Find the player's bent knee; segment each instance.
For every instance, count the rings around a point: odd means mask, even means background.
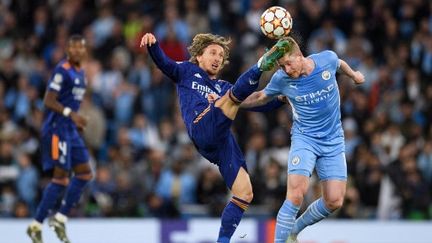
[[[87,172],[89,173],[85,173],[75,174],[75,177],[80,179],[83,180],[89,181],[93,179],[94,177],[94,176],[92,172]]]
[[[251,202],[253,198],[253,194],[252,190],[251,190],[247,192],[243,195],[242,196],[243,200],[244,200],[250,203]]]
[[[342,207],[343,203],[343,198],[338,198],[334,199],[329,199],[325,200],[325,203],[326,207],[332,211],[336,210]]]
[[[253,197],[253,192],[251,187],[246,189],[235,191],[233,191],[233,195],[236,197],[241,199],[249,203],[252,201]]]

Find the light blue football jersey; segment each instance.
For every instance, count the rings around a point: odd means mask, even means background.
[[[269,96],[286,95],[292,108],[294,123],[291,131],[292,135],[304,135],[315,138],[319,138],[330,139],[343,136],[340,109],[340,100],[339,91],[336,79],[336,72],[340,64],[338,56],[335,52],[326,50],[309,56],[315,63],[315,67],[311,73],[307,76],[302,76],[296,79],[291,78],[281,69],[276,72],[272,77],[269,83],[264,90],[265,94]]]

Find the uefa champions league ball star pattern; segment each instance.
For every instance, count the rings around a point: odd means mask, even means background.
[[[260,23],[260,27],[265,36],[272,39],[278,39],[282,37],[286,36],[291,32],[293,22],[290,13],[284,8],[277,6],[273,6],[264,11],[261,16]]]

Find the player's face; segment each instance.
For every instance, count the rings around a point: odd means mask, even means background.
[[[67,54],[69,58],[69,60],[73,62],[74,63],[79,63],[85,58],[87,53],[85,41],[83,40],[77,40],[75,41],[69,41],[67,48]]]
[[[201,68],[208,73],[211,78],[216,78],[217,74],[219,73],[223,66],[224,58],[224,50],[222,46],[216,44],[212,44],[207,47],[204,50],[203,54],[199,56],[197,56],[197,60],[200,68]]]
[[[278,61],[279,66],[286,72],[289,77],[293,78],[297,78],[301,75],[302,69],[301,55],[297,54],[295,54],[287,55],[289,54],[285,55],[281,58]]]

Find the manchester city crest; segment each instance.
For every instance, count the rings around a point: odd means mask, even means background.
[[[292,165],[296,165],[299,164],[300,160],[300,157],[298,156],[297,156],[293,157],[293,159],[291,161]]]
[[[322,72],[322,78],[325,80],[329,80],[331,76],[330,72],[326,70]]]

